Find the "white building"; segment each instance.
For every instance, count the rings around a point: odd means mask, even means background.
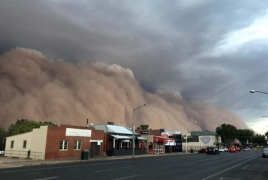
[[[188,133],[187,136],[187,149],[188,151],[191,149],[195,150],[199,150],[208,146],[211,146],[222,143],[221,142],[221,137],[217,135],[214,131],[205,130],[203,131],[193,131]],[[182,147],[184,152],[186,149],[186,136],[185,134],[182,138]]]

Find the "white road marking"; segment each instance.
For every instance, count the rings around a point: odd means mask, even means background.
[[[6,173],[21,172],[25,172],[30,171],[41,170],[56,169],[70,168],[75,167],[91,166],[100,165],[107,164],[126,163],[131,161],[123,161],[121,162],[114,162],[104,163],[88,164],[81,165],[67,166],[52,167],[46,168],[42,168],[32,169],[22,170],[6,171],[0,172],[0,174],[2,173]],[[21,166],[16,166],[19,167]]]
[[[55,179],[59,177],[49,177],[47,178],[35,179],[36,180],[42,180]]]
[[[31,173],[26,173],[29,174],[35,174],[40,172],[33,172]]]
[[[251,165],[248,165],[242,168],[243,169],[244,169],[248,167],[249,166]]]
[[[99,172],[108,171],[112,170],[121,169],[132,167],[135,167],[133,166],[127,166],[129,167],[117,168],[109,169],[96,171],[94,172]]]
[[[135,176],[123,177],[125,178],[114,179],[116,180],[129,179],[127,178],[137,177],[139,175],[133,175]]]
[[[257,157],[259,157],[259,155],[258,155],[254,157],[241,163],[234,166],[226,169],[217,173],[214,174],[203,179],[201,180],[206,180],[217,175],[229,170],[240,165],[253,159]]]
[[[185,164],[185,166],[188,166],[193,164],[195,163],[191,163],[189,164]]]

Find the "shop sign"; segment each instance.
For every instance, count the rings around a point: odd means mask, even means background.
[[[149,134],[149,131],[140,131],[140,134]]]
[[[87,137],[91,137],[91,130],[80,129],[70,128],[66,128],[66,136],[74,136]]]

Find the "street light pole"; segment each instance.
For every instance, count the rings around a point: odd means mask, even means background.
[[[268,94],[267,92],[265,92],[254,90],[250,90],[250,93],[255,93],[256,92],[266,94]]]
[[[187,148],[188,150],[188,140],[187,142],[188,138],[188,123],[186,123],[186,155],[188,152]],[[197,122],[198,121],[194,121],[195,125]]]
[[[133,110],[132,117],[132,156],[134,159],[134,150],[135,146],[134,141],[134,131],[135,133],[134,124],[134,114],[136,110],[145,106],[147,106],[147,104],[145,104]]]
[[[187,148],[188,150],[188,144],[187,146],[188,141],[187,143],[188,136],[187,138],[188,133],[188,129],[187,124],[186,122],[186,155],[188,152]]]

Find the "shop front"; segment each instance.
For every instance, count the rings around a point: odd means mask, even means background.
[[[132,146],[132,136],[120,135],[108,135],[109,139],[107,142],[111,145],[108,151],[107,155],[110,156],[130,155],[132,155],[133,151]],[[135,155],[139,155],[146,154],[146,150],[144,144],[147,141],[143,138],[139,137],[135,137],[134,142],[135,145],[134,152]]]
[[[164,154],[166,151],[166,145],[169,145],[167,149],[168,151],[169,153],[170,151],[170,146],[172,143],[172,146],[175,145],[175,140],[171,138],[159,136],[153,136],[153,153],[156,154]]]

